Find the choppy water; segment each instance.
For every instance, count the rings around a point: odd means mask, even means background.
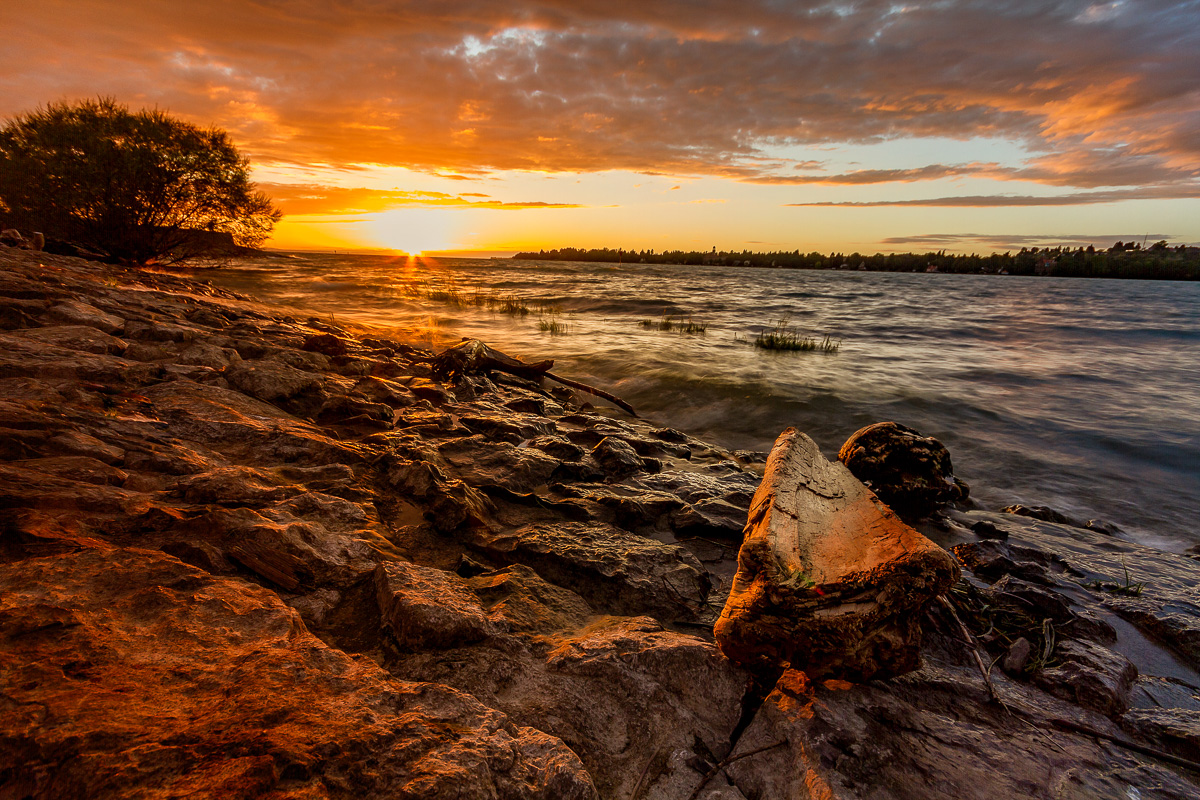
[[[452,259],[411,261],[369,256],[302,255],[291,258],[248,261],[202,275],[220,285],[323,316],[400,329],[404,338],[438,348],[470,335],[526,359],[555,358],[557,373],[609,389],[634,405],[643,416],[732,448],[766,450],[780,431],[791,424],[808,433],[831,456],[858,427],[891,419],[943,440],[980,506],[995,508],[1014,502],[1049,505],[1074,516],[1108,520],[1142,542],[1176,551],[1200,541],[1200,283],[810,271]],[[559,307],[566,335],[543,332],[536,312],[522,318],[412,296],[412,289],[453,287],[463,294],[510,295]],[[784,317],[801,333],[842,340],[837,354],[766,352],[746,342]],[[706,334],[692,336],[643,328],[639,322],[668,313],[706,322]]]

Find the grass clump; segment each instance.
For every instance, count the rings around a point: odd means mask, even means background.
[[[827,334],[823,339],[802,336],[783,319],[777,322],[773,328],[760,331],[757,337],[752,342],[754,346],[760,349],[776,351],[801,352],[816,351],[831,354],[838,352],[841,342],[832,340]]]
[[[685,319],[681,316],[677,318],[664,313],[659,319],[644,319],[640,321],[641,327],[651,330],[656,329],[662,331],[672,331],[692,335],[704,335],[707,329],[707,323],[695,319],[690,315]]]
[[[538,323],[538,327],[540,331],[549,333],[552,335],[561,335],[566,333],[568,329],[567,324],[556,319],[543,317]]]
[[[1122,559],[1122,566],[1124,573],[1124,582],[1120,584],[1116,583],[1110,583],[1097,580],[1082,585],[1086,588],[1132,597],[1139,597],[1147,586],[1146,582],[1134,582],[1126,564]]]

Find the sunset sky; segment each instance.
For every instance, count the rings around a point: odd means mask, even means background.
[[[964,0],[896,2],[766,2],[710,0],[591,0],[398,2],[394,0],[122,0],[0,0],[6,31],[0,54],[0,117],[56,101],[109,95],[132,107],[155,106],[197,123],[225,128],[254,163],[256,179],[285,212],[272,247],[495,252],[564,246],[673,249],[984,252],[1047,244],[1110,244],[1118,238],[1200,244],[1200,2]]]

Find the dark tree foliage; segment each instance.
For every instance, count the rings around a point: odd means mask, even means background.
[[[1019,252],[962,255],[948,254],[944,251],[923,253],[879,254],[874,255],[791,251],[756,252],[748,251],[665,251],[601,248],[597,249],[565,248],[516,253],[514,259],[537,260],[731,266],[766,268],[974,274],[1176,280],[1200,280],[1200,248],[1182,245],[1171,248],[1164,239],[1145,249],[1138,243],[1116,242],[1110,249],[1056,247],[1022,248]]]
[[[234,246],[257,246],[266,239],[281,214],[249,179],[249,161],[240,155],[223,131],[196,127],[156,110],[131,111],[108,98],[74,104],[57,104],[12,118],[0,131],[0,215],[6,226],[40,231],[52,238],[77,242],[103,251],[113,258],[135,264],[170,264],[193,258],[224,254]]]

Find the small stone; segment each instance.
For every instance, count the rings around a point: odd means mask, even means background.
[[[1001,529],[989,522],[980,520],[971,526],[971,530],[978,536],[983,539],[1005,540],[1009,536],[1008,532]]]
[[[1001,667],[1006,674],[1015,677],[1021,676],[1025,671],[1032,653],[1032,645],[1029,640],[1024,637],[1019,637],[1010,647],[1001,662]]]

